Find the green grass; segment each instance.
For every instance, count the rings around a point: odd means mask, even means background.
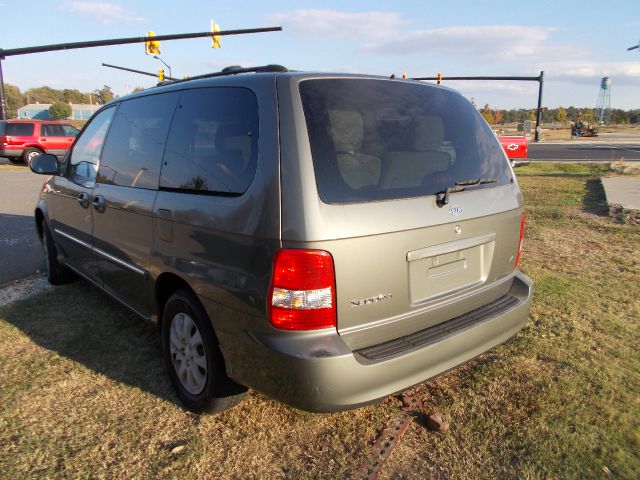
[[[435,434],[414,422],[383,469],[382,478],[449,478],[453,479],[534,478],[640,479],[640,228],[610,218],[598,178],[604,168],[593,164],[534,164],[516,171],[526,200],[527,223],[522,268],[535,281],[535,298],[528,325],[514,339],[468,364],[413,389],[429,411],[442,411],[452,424],[448,432]],[[0,309],[0,478],[123,478],[350,478],[355,474],[382,428],[396,415],[402,403],[393,395],[377,405],[337,414],[310,414],[292,409],[252,391],[243,403],[224,414],[196,416],[180,408],[164,372],[154,325],[136,318],[81,281]]]

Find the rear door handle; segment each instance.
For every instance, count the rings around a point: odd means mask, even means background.
[[[79,202],[80,206],[84,208],[88,208],[89,204],[89,195],[87,192],[83,192],[78,195],[77,200]]]
[[[93,200],[92,204],[95,210],[101,213],[105,211],[106,206],[106,202],[104,196],[100,195],[96,195]]]

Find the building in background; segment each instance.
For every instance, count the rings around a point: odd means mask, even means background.
[[[19,119],[34,119],[45,120],[50,119],[49,114],[49,109],[52,104],[43,104],[38,103],[34,104],[31,104],[18,108],[17,113]],[[69,119],[72,120],[88,120],[102,105],[78,104],[71,104],[72,113]]]

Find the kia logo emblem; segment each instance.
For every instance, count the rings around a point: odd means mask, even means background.
[[[453,205],[449,207],[449,211],[450,215],[455,216],[453,217],[461,215],[463,211],[462,207],[455,205]]]

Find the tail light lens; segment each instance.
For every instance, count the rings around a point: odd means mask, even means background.
[[[311,330],[332,327],[336,327],[335,276],[333,258],[328,252],[320,250],[288,249],[280,249],[274,257],[273,275],[268,300],[268,315],[273,326],[280,329],[289,330]]]
[[[515,269],[518,265],[521,255],[521,253],[523,245],[524,238],[525,222],[525,216],[524,212],[522,213],[521,222],[519,240],[518,249],[514,265]]]

